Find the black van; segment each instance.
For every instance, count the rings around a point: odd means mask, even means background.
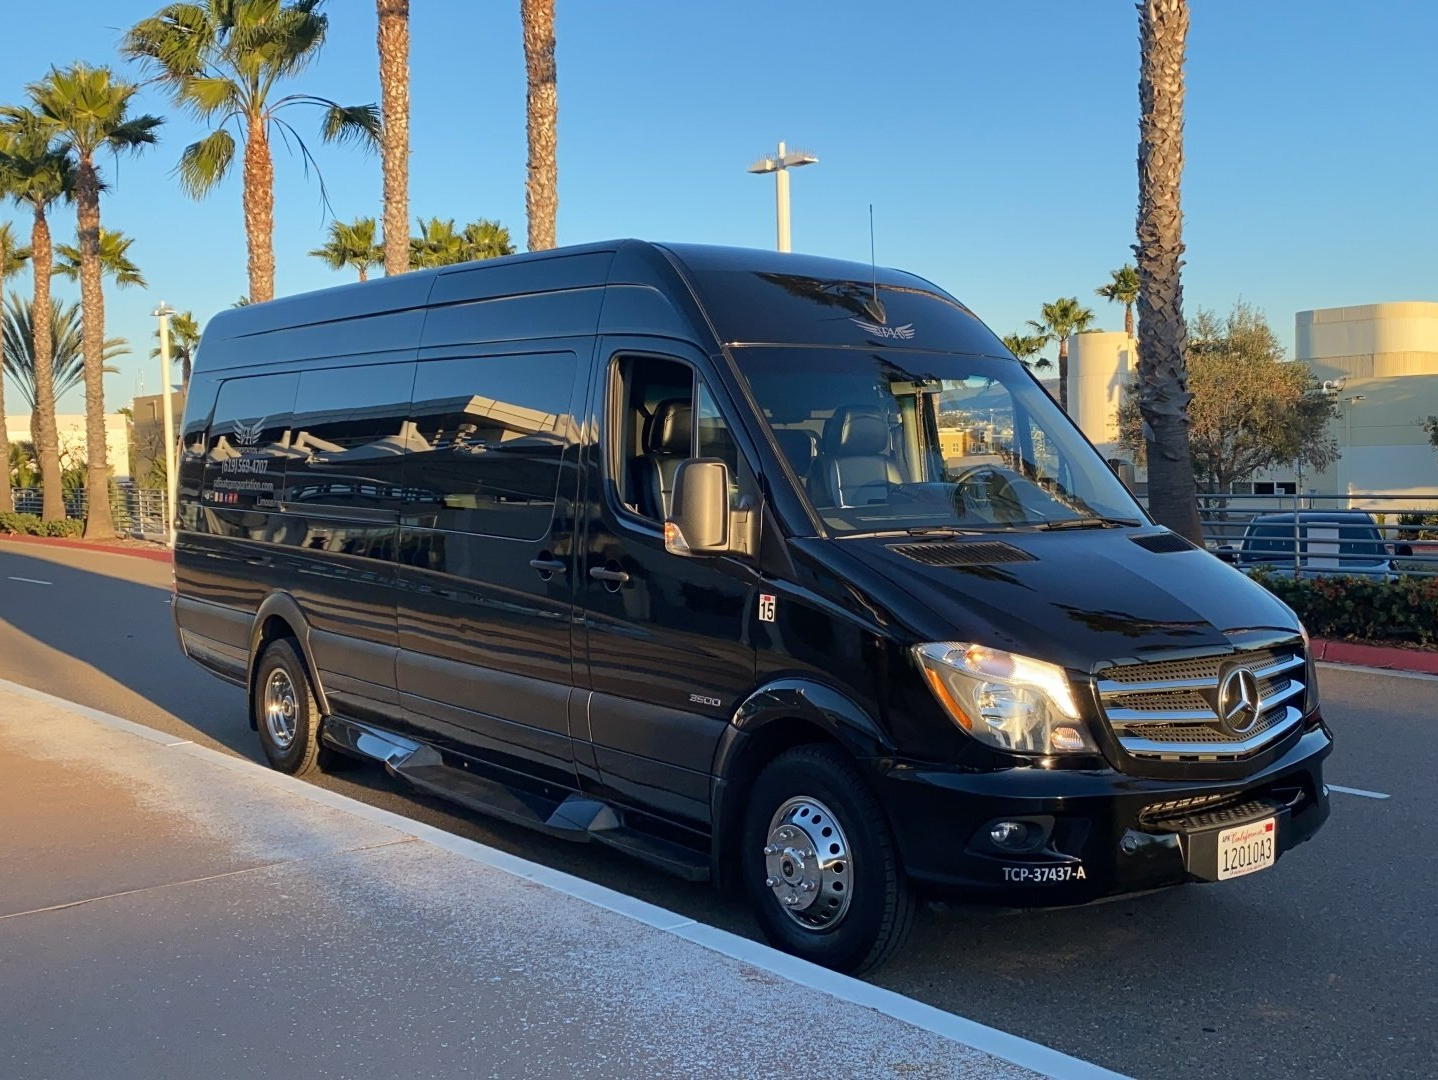
[[[245,688],[265,755],[277,769],[300,774],[354,756],[376,760],[417,787],[557,836],[609,844],[685,877],[743,886],[772,942],[825,965],[856,970],[881,962],[904,938],[920,890],[1021,905],[1066,904],[1190,881],[1219,881],[1262,869],[1316,831],[1329,812],[1320,766],[1330,750],[1303,628],[1288,608],[1240,573],[1152,522],[1033,377],[965,306],[923,278],[797,254],[621,241],[421,272],[223,312],[208,325],[196,362],[183,429],[174,610],[182,649],[210,671]]]

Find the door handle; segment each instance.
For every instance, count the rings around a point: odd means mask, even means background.
[[[589,576],[597,580],[618,585],[622,585],[630,580],[630,574],[621,570],[613,570],[603,567],[595,567],[590,569]]]
[[[564,561],[552,558],[535,558],[528,561],[531,567],[543,574],[548,574],[560,572],[566,569],[567,565]]]

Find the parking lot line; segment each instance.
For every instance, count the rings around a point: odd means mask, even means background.
[[[1362,789],[1353,788],[1336,785],[1330,783],[1327,786],[1330,792],[1336,792],[1368,798],[1381,800],[1385,800],[1392,797],[1388,794]]]
[[[52,585],[52,582],[24,577],[14,576],[8,576],[9,580],[48,586]]]

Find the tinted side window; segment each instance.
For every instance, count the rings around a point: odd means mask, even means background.
[[[287,461],[291,454],[291,414],[299,379],[294,373],[229,379],[220,386],[211,423],[200,444],[199,431],[187,431],[186,456],[203,448],[205,462],[200,501],[206,524],[195,523],[203,530],[238,536],[264,529],[268,512],[276,509]]]
[[[572,352],[423,361],[418,366],[410,411],[411,453],[406,475],[411,500],[406,508],[406,523],[419,527],[528,540],[543,538],[551,526],[563,461],[578,436],[571,406],[577,362]]]
[[[396,512],[401,505],[403,456],[417,445],[413,426],[405,421],[415,369],[413,363],[307,371],[301,374],[295,407],[284,497],[286,510],[308,514],[336,512],[344,515],[368,517]]]

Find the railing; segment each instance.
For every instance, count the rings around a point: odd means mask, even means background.
[[[1339,495],[1298,494],[1294,495],[1199,494],[1199,511],[1207,548],[1244,569],[1267,567],[1275,572],[1306,577],[1348,575],[1392,577],[1397,575],[1438,576],[1438,493],[1419,496],[1348,493]],[[1429,524],[1401,524],[1400,517],[1413,514],[1428,515]]]
[[[141,489],[122,484],[112,492],[111,507],[116,530],[123,535],[163,542],[166,538],[165,519],[165,492],[161,490]],[[30,488],[13,489],[13,498],[16,512],[40,515],[43,501],[41,490]],[[87,506],[86,494],[82,489],[66,493],[64,503],[66,517],[80,519],[85,517]]]

